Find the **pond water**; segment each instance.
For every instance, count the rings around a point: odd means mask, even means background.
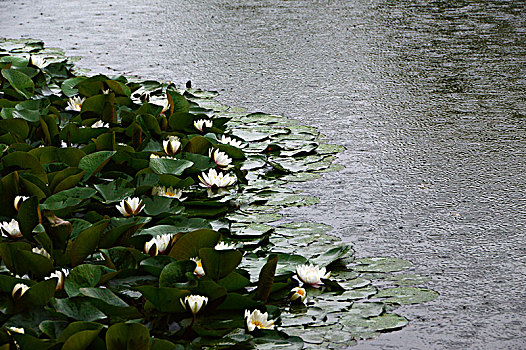
[[[415,273],[432,277],[428,286],[442,294],[436,301],[397,310],[412,321],[403,331],[386,334],[374,341],[360,342],[357,348],[449,348],[522,348],[526,346],[526,249],[524,236],[526,224],[526,5],[525,1],[381,1],[375,0],[333,1],[269,0],[247,1],[220,0],[184,1],[79,1],[37,0],[30,2],[0,0],[0,36],[15,38],[21,36],[43,39],[47,45],[65,49],[67,54],[83,56],[80,65],[101,73],[131,73],[181,84],[191,79],[195,87],[221,91],[220,101],[230,105],[285,115],[317,128],[331,140],[348,148],[338,159],[346,168],[342,172],[325,174],[322,179],[302,185],[303,190],[320,198],[321,204],[305,208],[289,208],[285,212],[289,220],[310,220],[333,225],[335,234],[354,245],[357,256],[392,256],[413,261]]]

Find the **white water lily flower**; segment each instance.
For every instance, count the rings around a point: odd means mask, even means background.
[[[24,293],[28,290],[29,290],[29,286],[28,286],[25,284],[21,283],[17,283],[13,288],[12,293],[12,297],[16,300],[20,299]]]
[[[249,310],[245,310],[245,317],[248,331],[251,332],[256,328],[261,329],[274,329],[274,321],[268,320],[268,312],[262,313],[257,309],[252,312],[252,314]]]
[[[31,197],[25,196],[16,196],[14,200],[14,206],[17,211],[18,211],[22,202],[30,198]]]
[[[180,301],[184,308],[191,311],[193,315],[196,315],[201,309],[203,307],[207,304],[208,300],[208,298],[204,296],[196,295],[192,295],[188,296],[184,297],[186,298],[181,298]]]
[[[46,61],[43,57],[31,55],[30,62],[33,65],[41,69],[42,69],[48,66],[50,63]]]
[[[200,259],[197,257],[193,258],[190,259],[190,260],[195,262],[196,263],[196,267],[194,271],[194,275],[195,275],[199,278],[205,275],[205,272],[202,265],[201,259]]]
[[[304,264],[306,265],[300,265],[296,267],[296,272],[299,279],[306,284],[310,285],[313,287],[318,288],[323,283],[320,279],[328,279],[332,273],[326,271],[325,267],[321,267],[310,264],[310,265]]]
[[[290,296],[290,300],[293,301],[294,301],[299,299],[302,303],[305,299],[306,297],[306,291],[304,288],[298,287],[296,287],[291,290],[291,293],[294,293]]]
[[[79,111],[80,113],[83,102],[87,99],[77,96],[75,97],[73,97],[69,98],[68,102],[68,106],[66,109],[68,110]]]
[[[175,136],[169,136],[168,140],[164,140],[163,143],[163,147],[166,154],[170,156],[174,156],[181,146],[181,143],[179,137]]]
[[[153,256],[157,256],[159,254],[166,252],[172,240],[173,236],[172,234],[163,234],[157,236],[153,238],[149,241],[145,243],[144,249],[146,254]]]
[[[62,268],[61,270],[57,270],[53,272],[48,276],[43,279],[47,280],[53,278],[58,278],[57,284],[56,286],[56,290],[60,290],[64,288],[64,286],[65,278],[69,275],[69,271],[66,269]]]
[[[175,159],[174,157],[170,156],[159,156],[155,154],[151,153],[153,154],[150,154],[150,159]]]
[[[213,248],[216,250],[234,250],[236,249],[234,244],[229,244],[222,241],[221,241]]]
[[[223,134],[221,138],[221,140],[219,140],[220,143],[230,145],[239,148],[244,148],[245,146],[242,142],[233,138],[226,136]]]
[[[1,222],[0,226],[3,230],[3,236],[7,237],[6,232],[10,237],[17,238],[22,236],[19,226],[19,225],[16,219],[13,219],[9,222]]]
[[[50,254],[43,248],[34,247],[33,249],[32,247],[32,252],[43,256],[47,258],[51,258]]]
[[[143,202],[137,197],[128,197],[127,199],[123,199],[118,206],[117,204],[116,207],[122,215],[126,217],[138,215],[142,210],[144,206]]]
[[[202,176],[198,175],[199,180],[201,181],[200,186],[205,187],[227,187],[236,183],[237,179],[234,175],[226,174],[221,173],[223,172],[218,172],[212,168],[208,173],[202,172]]]
[[[155,186],[152,190],[152,195],[163,196],[163,197],[174,198],[178,199],[183,202],[186,198],[182,198],[183,191],[180,189],[174,189],[173,187],[169,187],[167,188],[163,186]]]
[[[8,334],[11,331],[16,333],[25,334],[25,332],[24,328],[11,327],[7,327],[8,329]]]
[[[91,125],[91,128],[109,128],[109,123],[105,123],[100,120]]]
[[[199,119],[201,120],[194,121],[194,127],[198,130],[202,132],[204,128],[205,127],[210,128],[213,126],[213,122],[211,120],[205,119]]]
[[[219,149],[209,149],[209,156],[218,166],[223,167],[227,167],[232,163],[232,159],[224,152],[219,151]]]

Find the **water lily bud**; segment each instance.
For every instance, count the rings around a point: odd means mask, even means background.
[[[53,278],[58,278],[56,289],[56,290],[60,290],[64,288],[65,278],[69,275],[69,271],[66,269],[63,269],[52,272],[49,277],[48,276],[43,279],[47,280]]]
[[[20,207],[22,202],[30,198],[27,196],[16,196],[14,200],[14,206],[17,211],[18,211]]]
[[[21,298],[22,296],[29,288],[30,287],[25,284],[21,283],[18,283],[13,287],[12,294],[13,299],[17,300]]]
[[[306,291],[304,288],[298,287],[296,287],[291,290],[291,293],[294,293],[290,296],[290,300],[293,301],[299,300],[300,302],[304,302],[304,301],[306,297]]]
[[[169,136],[168,140],[164,140],[163,142],[163,146],[165,153],[169,156],[174,156],[180,148],[181,147],[181,143],[178,137],[176,136]]]
[[[155,256],[163,253],[167,251],[170,245],[173,238],[173,234],[163,234],[153,238],[149,241],[145,243],[145,248],[144,246],[145,253],[151,256]]]
[[[210,128],[213,126],[213,122],[211,120],[205,119],[199,119],[201,120],[194,121],[194,127],[201,132],[203,131],[204,127],[209,128]]]
[[[208,298],[204,296],[196,295],[185,296],[184,301],[181,297],[180,301],[184,308],[191,311],[193,315],[196,315],[200,310],[203,307],[207,304],[208,300]]]
[[[257,309],[252,312],[252,314],[249,310],[245,310],[245,317],[247,329],[250,333],[256,329],[274,329],[275,325],[274,326],[274,321],[268,320],[268,312],[262,313]]]
[[[199,278],[205,275],[205,272],[202,265],[201,260],[197,257],[189,259],[193,261],[197,264],[195,265],[197,265],[194,271],[194,275],[195,275]]]

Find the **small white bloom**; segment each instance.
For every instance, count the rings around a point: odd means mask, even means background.
[[[211,120],[205,119],[199,119],[201,120],[194,121],[194,127],[198,130],[202,132],[204,128],[205,127],[210,128],[213,126],[213,122]]]
[[[306,284],[310,285],[313,287],[318,288],[323,283],[320,279],[328,279],[332,273],[329,272],[327,273],[325,268],[317,266],[310,264],[311,265],[304,264],[306,265],[300,265],[296,267],[296,272],[299,279]]]
[[[177,152],[179,149],[181,145],[181,143],[178,137],[176,136],[169,136],[168,140],[164,140],[163,142],[163,146],[165,153],[169,156],[174,156]]]
[[[109,89],[104,89],[103,88],[102,93],[106,95],[110,93],[111,90]]]
[[[192,295],[188,296],[184,297],[186,298],[181,298],[180,301],[184,308],[191,311],[193,315],[196,315],[201,309],[203,307],[207,304],[208,300],[208,298],[204,296],[196,295]]]
[[[226,174],[221,173],[223,172],[218,172],[213,168],[209,170],[208,174],[204,172],[200,175],[198,175],[199,180],[201,181],[200,186],[205,187],[227,187],[236,183],[237,179],[234,175]]]
[[[105,123],[100,120],[91,125],[91,128],[109,128],[109,123]]]
[[[190,259],[190,260],[195,262],[196,263],[196,267],[194,271],[194,275],[195,275],[199,278],[205,275],[205,272],[202,265],[201,261],[202,260],[197,257],[193,258]]]
[[[12,293],[12,297],[16,300],[20,299],[24,293],[28,290],[29,290],[29,286],[28,286],[25,284],[21,283],[17,283],[13,288]]]
[[[224,152],[219,151],[219,149],[209,149],[209,156],[218,166],[223,167],[227,167],[232,163],[232,159]]]
[[[153,238],[149,241],[145,243],[145,248],[144,246],[145,253],[153,256],[157,256],[159,254],[166,252],[174,235],[170,234],[163,234],[157,236]]]
[[[304,288],[298,287],[296,287],[291,290],[291,293],[294,293],[290,296],[290,300],[293,301],[294,301],[298,299],[302,302],[305,300],[306,296],[306,291]]]
[[[79,111],[80,113],[83,102],[87,99],[77,96],[75,97],[73,97],[69,98],[68,103],[68,107],[65,108],[68,110]]]
[[[213,248],[216,250],[234,250],[236,249],[234,244],[229,244],[222,241],[221,241]]]
[[[274,321],[268,320],[268,312],[262,313],[257,309],[252,312],[252,314],[249,310],[245,310],[245,317],[248,331],[251,332],[256,328],[261,329],[274,329]]]
[[[14,200],[14,206],[17,211],[18,211],[20,207],[22,202],[30,198],[27,196],[16,196]]]
[[[221,140],[219,140],[220,143],[230,145],[239,148],[244,148],[245,146],[242,142],[233,138],[226,136],[223,134],[221,138]]]
[[[10,237],[14,238],[17,238],[22,236],[19,226],[19,225],[16,219],[13,219],[9,222],[1,222],[0,226],[3,230],[3,236],[7,237],[6,232]]]
[[[30,62],[33,65],[41,69],[42,69],[48,66],[51,63],[49,63],[43,58],[44,57],[31,55]]]
[[[48,276],[43,279],[47,280],[53,278],[58,278],[57,284],[56,286],[56,290],[60,290],[64,288],[64,286],[65,278],[69,275],[69,271],[66,269],[62,268],[61,270],[57,270],[53,272]]]
[[[126,217],[138,215],[142,210],[144,206],[143,202],[137,197],[128,197],[127,199],[123,199],[118,206],[117,204],[116,207],[122,215]]]
[[[8,332],[11,331],[17,333],[24,334],[25,332],[24,328],[10,327],[6,327],[8,328]]]
[[[180,189],[174,189],[173,187],[169,187],[167,188],[163,186],[155,186],[152,190],[152,195],[163,196],[163,197],[174,198],[178,199],[183,202],[186,198],[182,198],[183,191]]]
[[[33,249],[32,247],[32,252],[43,256],[47,258],[51,258],[50,254],[43,248],[34,247]]]

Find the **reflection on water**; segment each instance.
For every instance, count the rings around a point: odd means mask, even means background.
[[[229,104],[283,114],[320,127],[322,132],[348,148],[339,160],[348,168],[339,174],[329,174],[306,189],[323,200],[314,208],[286,210],[289,215],[332,224],[343,239],[354,242],[358,255],[388,255],[413,260],[418,273],[431,275],[431,287],[442,294],[435,302],[402,309],[412,322],[406,329],[360,345],[364,348],[474,348],[519,348],[525,345],[526,250],[523,237],[526,224],[525,182],[526,156],[526,3],[522,1],[388,1],[370,0],[340,1],[269,0],[135,1],[64,2],[59,0],[1,3],[6,9],[0,13],[0,34],[16,38],[21,32],[85,57],[81,64],[108,73],[108,68],[183,83],[188,79],[201,88],[222,89],[222,99]]]

